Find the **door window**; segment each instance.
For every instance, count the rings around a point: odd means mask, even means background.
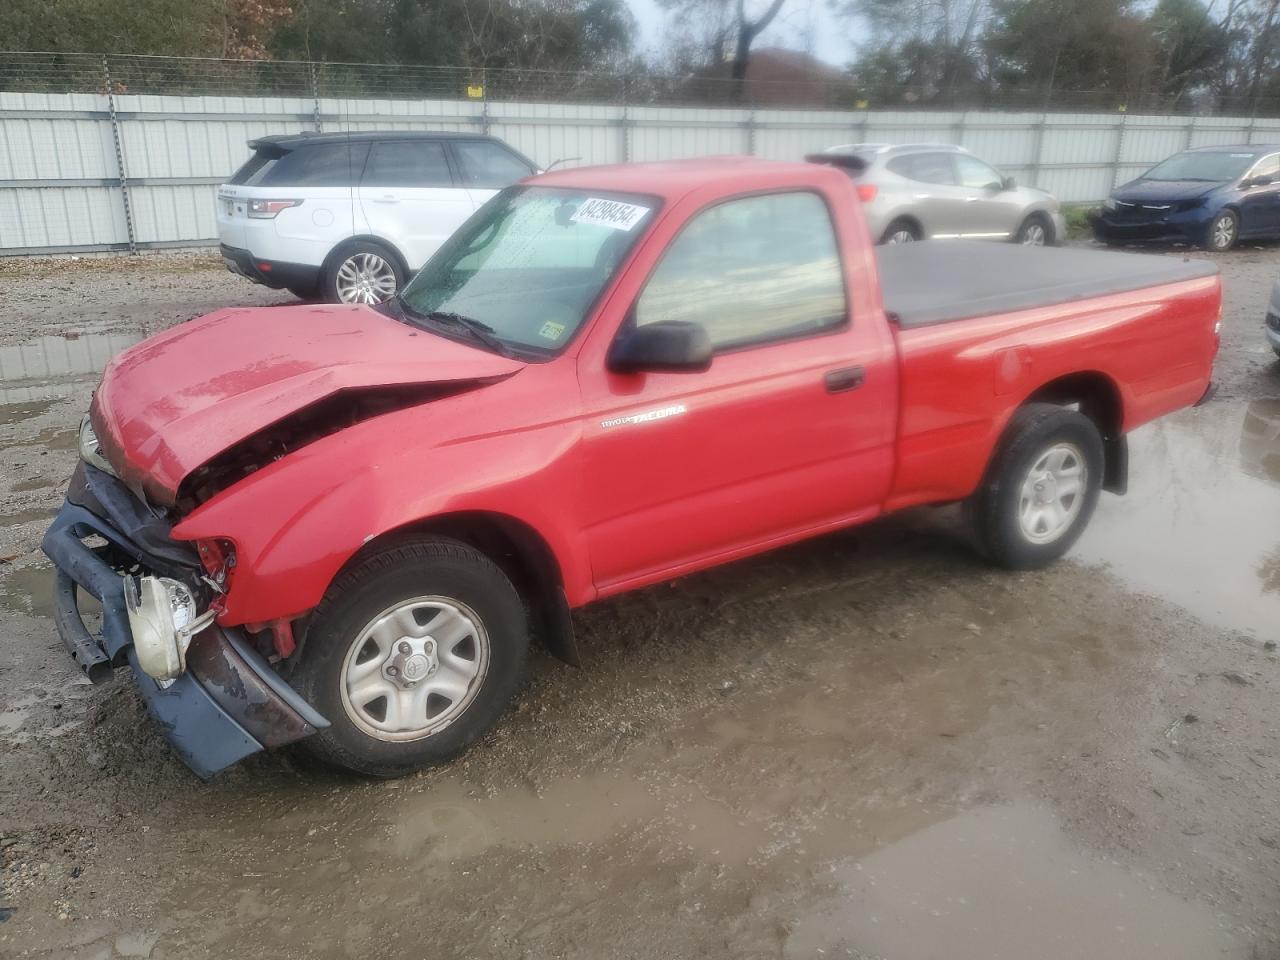
[[[637,325],[666,321],[683,321],[703,325],[717,349],[733,348],[821,332],[844,324],[847,314],[844,278],[832,223],[825,203],[814,193],[800,192],[746,198],[720,204],[695,216],[672,243],[648,281],[635,306],[634,321]]]
[[[454,186],[442,143],[433,141],[406,140],[375,143],[362,182],[362,186],[389,187],[450,187]]]
[[[1260,177],[1270,177],[1273,181],[1280,180],[1280,154],[1276,154],[1264,158],[1255,165],[1248,175],[1251,180]]]
[[[498,144],[487,141],[454,141],[454,147],[464,183],[468,186],[480,188],[501,188],[532,174],[533,170],[521,159]]]
[[[992,167],[974,157],[964,154],[955,154],[955,160],[957,175],[957,181],[961,186],[980,189],[1001,187],[1004,178]]]

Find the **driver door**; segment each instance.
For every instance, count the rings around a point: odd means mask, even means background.
[[[1256,236],[1280,233],[1280,153],[1262,158],[1253,168],[1244,180],[1252,185],[1244,188],[1240,203],[1241,220],[1240,236]],[[1271,178],[1269,183],[1253,183],[1259,178]]]
[[[1018,229],[1022,207],[1016,202],[1012,191],[1004,190],[1004,177],[989,165],[968,154],[956,154],[954,158],[957,181],[964,206],[963,224],[958,232],[961,237],[972,239],[1007,239]]]
[[[594,363],[580,365],[584,406],[583,525],[596,588],[607,594],[839,522],[874,514],[886,497],[891,479],[897,383],[892,349],[873,317],[849,318],[851,298],[827,205],[818,193],[790,192],[737,198],[705,208],[686,223],[647,278],[617,336],[638,325],[677,320],[705,327],[716,353],[705,371],[616,373]]]

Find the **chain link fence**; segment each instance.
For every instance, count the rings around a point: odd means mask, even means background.
[[[0,255],[143,250],[216,244],[215,197],[217,186],[248,158],[248,141],[263,135],[396,129],[496,135],[542,165],[647,161],[716,154],[746,154],[791,161],[834,144],[857,142],[945,142],[963,145],[1023,183],[1048,190],[1064,202],[1097,202],[1113,188],[1175,152],[1195,146],[1280,143],[1280,118],[1139,113],[1068,100],[1056,108],[1006,102],[994,109],[945,109],[936,104],[880,108],[859,100],[850,80],[790,81],[749,85],[741,94],[730,80],[713,78],[315,63],[242,61],[0,52]]]
[[[984,110],[1129,113],[1263,117],[1280,117],[1280,98],[1251,98],[1243,94],[1164,96],[1148,93],[1127,103],[1114,92],[1095,90],[1035,90],[995,89],[958,94],[901,88],[890,102],[874,102],[853,77],[830,74],[805,78],[750,81],[740,84],[724,76],[666,75],[649,72],[617,73],[295,61],[259,61],[201,58],[0,51],[0,91],[153,95],[416,99],[447,99],[596,104],[738,106],[763,108]]]

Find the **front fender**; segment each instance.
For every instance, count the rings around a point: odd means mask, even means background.
[[[484,511],[516,519],[540,534],[556,558],[571,605],[585,602],[592,594],[590,569],[579,539],[572,536],[581,473],[574,464],[579,425],[567,422],[437,444],[413,440],[413,411],[402,411],[320,440],[258,471],[195,510],[172,531],[178,539],[228,538],[235,543],[237,557],[220,623],[231,625],[295,618],[317,605],[337,573],[365,543],[393,530],[431,517],[465,511]]]

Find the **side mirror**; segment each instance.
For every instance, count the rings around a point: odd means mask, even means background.
[[[1001,183],[1001,190],[1013,190],[1017,186],[1015,178],[1011,176],[1005,176]]]
[[[701,325],[682,321],[664,321],[635,327],[613,342],[607,357],[607,368],[614,373],[633,373],[650,371],[689,372],[704,371],[710,367],[713,351],[709,335]]]

